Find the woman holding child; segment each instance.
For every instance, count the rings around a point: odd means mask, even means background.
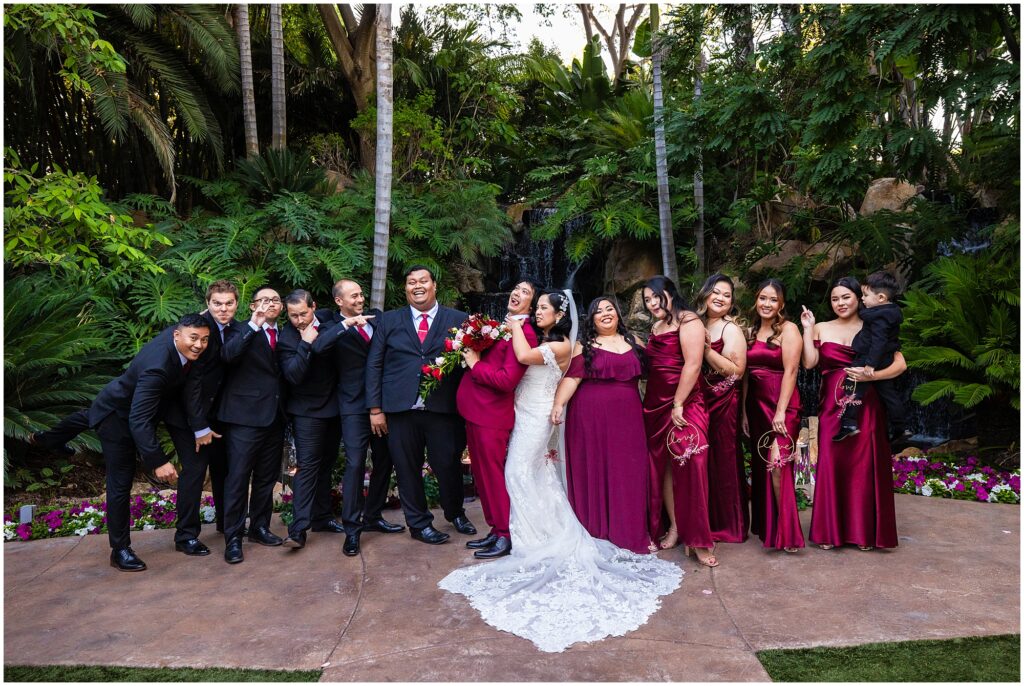
[[[805,308],[800,318],[803,329],[803,365],[809,369],[820,366],[822,380],[818,420],[818,454],[815,496],[809,539],[823,549],[851,543],[864,550],[897,546],[890,444],[887,437],[885,409],[873,383],[897,377],[907,368],[902,353],[896,352],[891,366],[875,370],[870,381],[861,369],[847,371],[854,359],[853,339],[864,327],[859,311],[862,287],[853,277],[844,277],[836,280],[829,299],[836,319],[815,324],[814,314]],[[845,407],[851,402],[860,402],[859,431],[836,441],[832,438],[839,434]],[[862,398],[857,399],[851,382],[863,385]]]

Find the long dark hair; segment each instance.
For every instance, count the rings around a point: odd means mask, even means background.
[[[727,275],[720,272],[716,272],[707,278],[701,287],[695,299],[695,310],[698,315],[706,321],[707,305],[707,300],[711,296],[716,285],[722,282],[727,283],[730,287],[732,294],[732,307],[726,315],[734,321],[739,321],[740,318],[735,295],[735,285],[732,279]]]
[[[566,340],[571,332],[572,325],[568,302],[565,294],[559,290],[546,290],[539,294],[548,296],[548,298],[554,310],[563,312],[564,316],[556,322],[554,326],[543,336],[541,342],[549,342],[562,341]]]
[[[603,295],[596,298],[589,304],[586,319],[581,323],[580,344],[581,342],[585,369],[588,374],[592,372],[593,348],[597,335],[597,331],[594,322],[594,317],[601,302],[608,301],[613,307],[618,318],[618,323],[616,333],[620,334],[629,343],[641,364],[642,370],[646,373],[646,356],[631,332],[626,328],[619,305],[614,296]]]
[[[781,304],[779,311],[771,325],[772,333],[766,343],[780,345],[783,326],[786,321],[785,308],[786,303],[784,287],[781,282],[774,278],[770,278],[760,283],[754,293],[754,303],[749,313],[750,324],[747,328],[746,335],[748,347],[753,345],[761,324],[761,318],[757,306],[757,298],[765,288],[772,287],[775,291]]]
[[[670,312],[672,324],[682,324],[686,312],[694,312],[693,308],[688,305],[679,293],[676,286],[671,279],[662,275],[657,275],[647,280],[642,288],[651,290],[653,295],[658,298],[661,308]],[[671,306],[668,305],[671,300]]]

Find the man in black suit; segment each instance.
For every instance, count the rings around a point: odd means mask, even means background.
[[[87,412],[88,426],[95,429],[100,439],[106,467],[106,492],[108,537],[112,550],[109,563],[122,571],[144,571],[147,565],[130,548],[130,492],[136,469],[136,455],[140,455],[147,468],[153,469],[159,479],[175,479],[178,473],[164,454],[155,433],[170,401],[179,396],[191,366],[206,349],[209,336],[209,326],[204,318],[197,314],[187,314],[180,319],[171,335],[160,334],[143,346],[123,374],[107,384],[96,397]],[[50,439],[61,440],[43,431],[40,442],[44,444]]]
[[[443,544],[450,537],[432,527],[433,516],[427,508],[421,471],[426,448],[427,460],[438,482],[441,503],[445,516],[461,534],[474,535],[478,532],[465,515],[463,505],[463,488],[460,458],[466,444],[465,424],[456,407],[456,392],[462,368],[440,382],[440,386],[424,400],[418,392],[422,366],[433,362],[442,352],[449,328],[461,325],[467,318],[466,313],[438,305],[436,298],[436,279],[426,266],[414,265],[405,272],[405,289],[408,306],[387,312],[378,321],[367,359],[366,396],[372,430],[377,436],[386,435],[396,472],[400,499],[412,537],[428,544]]]
[[[338,455],[340,436],[340,423],[335,394],[337,372],[333,355],[314,352],[313,345],[321,333],[332,325],[322,324],[315,315],[316,304],[308,291],[297,289],[284,298],[288,322],[282,330],[277,352],[282,372],[288,386],[286,412],[292,423],[296,451],[297,469],[293,482],[293,501],[294,515],[285,544],[298,550],[305,546],[307,530],[341,533],[345,530],[334,518],[331,508],[331,474]]]
[[[222,422],[228,468],[225,482],[224,511],[225,560],[231,564],[243,562],[242,542],[246,513],[246,499],[251,480],[251,493],[248,500],[248,540],[270,546],[281,545],[282,539],[270,531],[274,485],[279,477],[284,435],[283,392],[280,370],[275,352],[278,338],[277,319],[282,309],[281,298],[274,288],[263,287],[257,290],[250,305],[251,317],[247,323],[232,322],[220,355],[226,367],[217,418]]]
[[[332,292],[339,311],[331,313],[323,310],[323,316],[331,316],[336,325],[321,333],[312,346],[315,353],[333,351],[338,371],[336,393],[341,419],[346,458],[342,489],[342,520],[346,534],[343,553],[349,557],[359,554],[361,532],[399,533],[406,527],[389,522],[380,515],[386,500],[392,464],[386,438],[371,433],[365,398],[365,374],[367,354],[375,331],[373,320],[382,316],[381,310],[373,309],[364,315],[365,300],[360,285],[353,280],[343,279],[335,283]],[[367,495],[364,502],[363,484],[368,446],[372,451],[372,471]]]
[[[209,286],[206,293],[207,310],[202,314],[210,329],[209,345],[197,362],[195,371],[186,382],[182,400],[169,405],[165,421],[181,464],[177,490],[177,517],[175,539],[176,550],[192,556],[209,555],[209,548],[199,540],[202,522],[200,513],[202,490],[208,468],[212,485],[218,531],[223,531],[223,506],[226,457],[221,436],[221,427],[216,418],[219,393],[224,375],[221,350],[238,307],[239,292],[236,286],[228,280],[219,280]]]

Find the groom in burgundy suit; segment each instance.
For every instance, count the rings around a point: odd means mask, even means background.
[[[467,542],[467,547],[477,550],[473,555],[478,558],[494,558],[509,554],[511,550],[509,527],[510,504],[504,477],[504,470],[509,439],[514,422],[514,392],[528,367],[518,362],[511,341],[500,340],[480,356],[469,349],[464,352],[468,368],[457,391],[457,408],[466,421],[467,439],[475,484],[490,532],[483,538]],[[535,281],[523,278],[513,289],[508,300],[508,316],[527,319],[533,311],[541,289]],[[528,323],[522,328],[531,347],[537,346],[537,335]]]

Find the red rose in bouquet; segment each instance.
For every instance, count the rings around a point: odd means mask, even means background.
[[[457,366],[465,366],[461,351],[464,347],[481,353],[493,346],[499,340],[510,340],[512,334],[504,324],[479,313],[474,313],[460,327],[452,328],[449,337],[445,340],[443,353],[435,359],[434,363],[422,366],[419,394],[425,401],[429,394],[439,386],[444,377],[453,372]]]

